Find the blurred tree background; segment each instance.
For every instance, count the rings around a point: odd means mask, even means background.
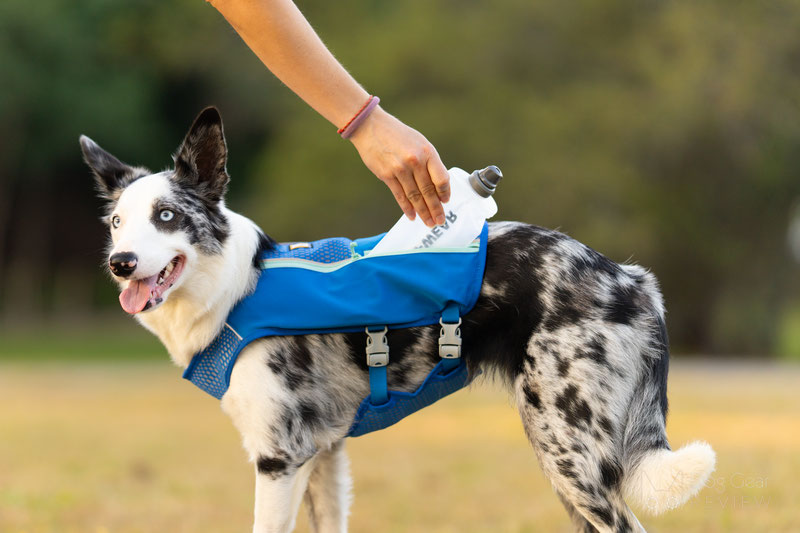
[[[663,284],[673,345],[683,353],[774,355],[797,355],[800,350],[800,298],[797,271],[786,247],[786,230],[800,185],[792,170],[800,167],[800,2],[553,0],[455,1],[297,1],[328,46],[369,92],[380,95],[385,108],[430,138],[447,164],[469,170],[497,163],[507,176],[497,194],[499,217],[556,227],[618,261],[633,261],[651,268]],[[225,120],[232,179],[228,205],[252,218],[278,240],[302,240],[341,235],[356,237],[384,232],[401,214],[388,190],[365,169],[353,147],[336,135],[335,129],[271,76],[213,7],[200,0],[83,0],[3,0],[0,7],[0,343],[21,328],[65,323],[90,330],[106,315],[126,320],[116,302],[116,289],[102,273],[104,233],[88,170],[82,165],[77,139],[84,132],[126,162],[164,169],[195,114],[205,105],[218,105]]]

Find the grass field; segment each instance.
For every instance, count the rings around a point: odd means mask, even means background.
[[[180,379],[180,372],[165,362],[84,363],[30,363],[6,361],[0,364],[0,533],[198,532],[242,532],[250,529],[254,477],[234,430],[214,400]],[[459,393],[385,431],[348,441],[356,490],[350,525],[352,532],[569,532],[568,518],[540,472],[516,414],[504,394],[485,384]],[[679,361],[673,364],[670,386],[671,410],[668,428],[673,447],[694,439],[708,440],[718,452],[718,467],[708,487],[681,509],[656,518],[638,514],[650,532],[800,532],[800,367],[783,364]],[[302,508],[297,531],[308,531]]]

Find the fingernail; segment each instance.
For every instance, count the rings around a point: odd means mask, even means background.
[[[445,217],[442,213],[442,215],[438,215],[436,218],[436,224],[439,225],[443,225],[445,222]]]

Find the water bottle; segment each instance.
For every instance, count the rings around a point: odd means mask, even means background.
[[[443,205],[445,213],[445,223],[429,229],[418,216],[413,222],[403,215],[398,221],[372,250],[369,254],[388,253],[420,248],[441,247],[463,247],[468,245],[479,236],[485,220],[495,215],[497,211],[497,206],[492,196],[502,176],[500,169],[495,166],[490,166],[481,170],[477,170],[470,174],[459,168],[454,167],[449,170],[451,193],[450,200]]]

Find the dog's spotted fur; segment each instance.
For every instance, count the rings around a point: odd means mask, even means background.
[[[662,300],[654,277],[639,266],[617,264],[561,233],[520,223],[492,223],[489,230],[486,269],[481,293],[475,308],[462,319],[463,355],[472,374],[482,371],[500,378],[513,390],[526,433],[544,470],[579,531],[632,531],[641,527],[622,496],[627,486],[640,487],[639,493],[625,492],[657,511],[682,503],[708,476],[714,456],[699,445],[683,449],[701,465],[693,469],[676,465],[665,435],[668,352]],[[369,391],[363,333],[264,338],[249,345],[237,360],[222,407],[240,431],[257,473],[255,531],[290,531],[302,496],[307,500],[313,526],[319,531],[345,531],[350,484],[343,442],[359,404]],[[194,315],[203,327],[189,326],[194,316],[179,306],[194,282],[189,275],[161,307],[136,316],[162,339],[176,362],[182,366],[217,333],[230,307],[253,287],[257,254],[273,242],[248,221],[226,209],[221,201],[227,183],[222,125],[215,110],[200,115],[176,156],[176,170],[159,178],[169,183],[169,194],[155,198],[150,222],[161,232],[183,234],[203,274],[228,284],[224,295]],[[437,362],[438,325],[390,331],[389,388],[413,392]],[[112,158],[91,142],[83,142],[86,159],[95,172],[113,212],[129,184],[139,176],[134,170],[107,164]],[[641,483],[659,484],[665,479],[649,477],[661,471],[685,476],[685,486],[661,496]],[[168,224],[155,219],[164,204],[182,214]],[[214,265],[233,261],[239,275],[234,278]]]

